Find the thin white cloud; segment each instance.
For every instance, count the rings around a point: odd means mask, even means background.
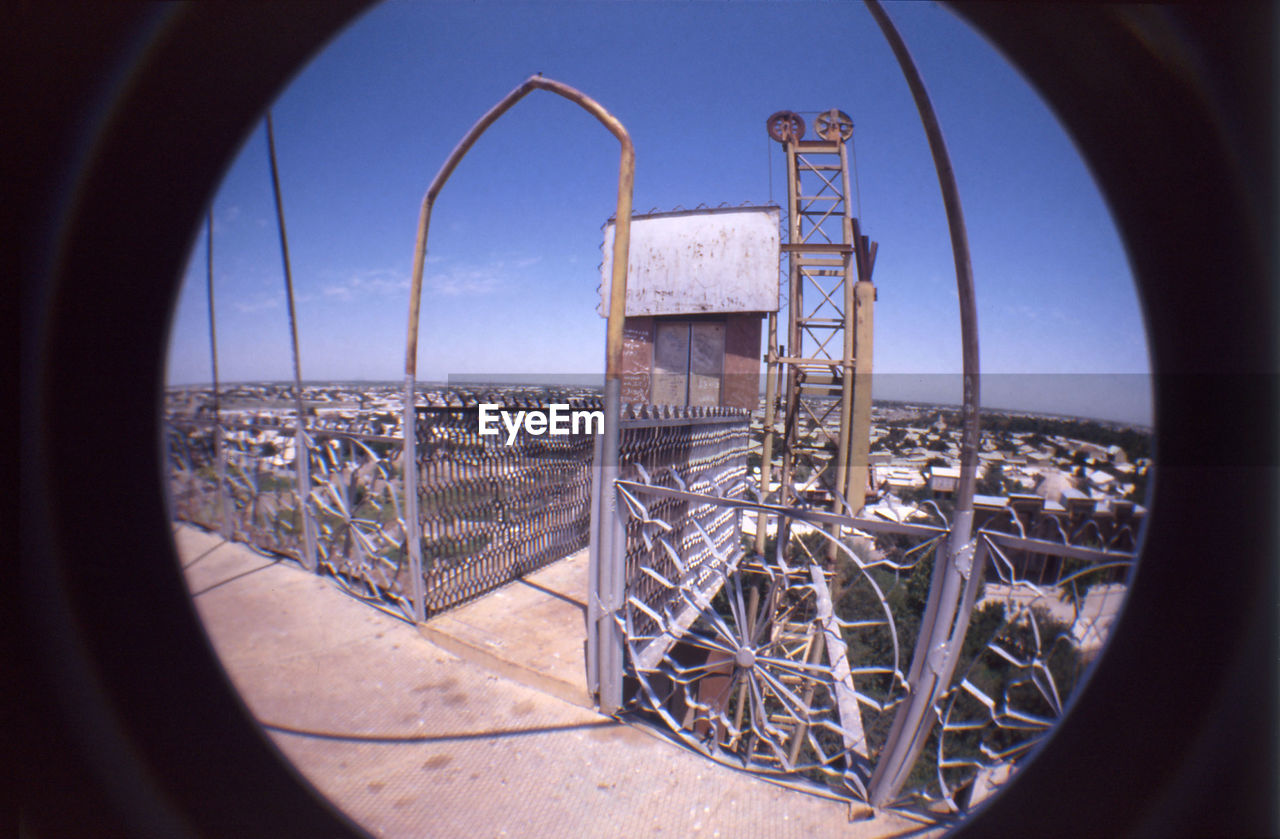
[[[541,262],[543,257],[539,255],[509,260],[496,258],[481,264],[455,264],[447,257],[429,255],[426,259],[427,268],[424,277],[424,294],[454,297],[491,294],[507,286],[510,278]],[[337,281],[331,281],[322,287],[321,294],[326,298],[337,301],[349,301],[372,297],[393,296],[401,297],[407,294],[411,282],[407,274],[392,270],[372,269],[353,273]]]
[[[278,293],[273,295],[258,295],[250,300],[240,301],[236,301],[234,304],[237,310],[244,313],[251,313],[276,308],[283,304],[283,293]]]
[[[1082,325],[1080,319],[1056,306],[1044,308],[1021,303],[1022,304],[1006,304],[1002,306],[1003,313],[1007,316],[1020,321],[1029,322],[1043,322],[1047,320],[1053,321],[1070,326],[1077,326]]]
[[[1007,304],[1002,307],[1005,314],[1016,319],[1033,321],[1040,319],[1040,311],[1026,304],[1017,304],[1015,305]]]
[[[1049,315],[1052,319],[1070,326],[1078,326],[1082,325],[1082,321],[1078,318],[1057,307],[1052,307],[1049,312]]]
[[[492,293],[503,286],[503,281],[496,270],[501,268],[501,262],[494,268],[456,268],[445,273],[436,273],[426,276],[426,287],[435,293],[446,296],[482,295]]]
[[[456,264],[430,271],[425,275],[424,284],[426,292],[450,297],[491,294],[508,286],[511,279],[522,274],[524,270],[540,263],[544,257],[538,255],[510,260],[494,258],[483,264]]]
[[[398,272],[382,269],[371,269],[365,271],[353,273],[340,281],[326,285],[321,292],[324,296],[344,301],[355,299],[401,295],[409,288],[409,279]]]

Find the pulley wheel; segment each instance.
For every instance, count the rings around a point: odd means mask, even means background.
[[[769,136],[777,142],[784,143],[790,141],[799,141],[805,135],[805,124],[800,115],[790,111],[779,111],[770,116],[767,120],[767,128]]]
[[[819,115],[815,121],[815,130],[819,136],[830,142],[845,141],[851,137],[853,132],[853,121],[847,114],[835,108]]]

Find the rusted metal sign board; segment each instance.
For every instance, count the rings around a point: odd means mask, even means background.
[[[626,316],[671,315],[777,311],[779,302],[780,209],[773,206],[711,209],[633,216],[628,264]],[[604,232],[600,314],[608,312],[614,229],[614,222],[608,222]]]

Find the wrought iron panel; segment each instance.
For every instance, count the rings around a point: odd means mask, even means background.
[[[724,510],[766,512],[770,536],[769,556],[754,555],[744,538],[703,583],[681,585],[642,563],[629,578],[625,615],[630,672],[637,682],[632,708],[658,718],[677,738],[716,761],[838,797],[865,801],[872,762],[887,732],[892,712],[905,693],[905,661],[889,587],[929,557],[939,538],[937,528],[923,528],[914,548],[891,556],[853,550],[806,510],[779,508],[741,500],[731,506],[713,494],[688,492],[686,503],[702,518]],[[620,486],[629,516],[628,532],[646,533],[664,549],[643,556],[665,556],[668,566],[683,567],[683,555],[661,539],[665,522],[652,514],[657,497],[643,477]],[[843,557],[834,568],[825,559],[832,548]],[[711,550],[710,539],[700,538],[702,550]],[[648,591],[658,582],[657,596]]]
[[[465,404],[420,407],[417,414],[418,490],[427,614],[435,613],[465,601],[586,547],[589,539],[592,442],[590,433],[534,436],[522,427],[512,445],[506,444],[506,432],[495,436],[479,435],[479,405],[469,398]],[[548,400],[508,398],[491,400],[512,411],[547,407]],[[602,410],[598,401],[554,398],[548,401],[571,405],[571,410]]]
[[[1078,510],[1059,513],[1026,509],[994,517],[979,534],[981,549],[988,555],[984,597],[975,609],[959,664],[949,687],[935,702],[939,723],[929,753],[921,758],[914,787],[905,790],[907,800],[937,802],[958,814],[988,797],[1015,776],[1019,761],[1051,733],[1092,660],[1100,653],[1126,596],[1139,522],[1123,509],[1099,515],[1089,502]]]
[[[394,462],[401,442],[397,439],[340,430],[329,422],[326,429],[310,431],[311,510],[317,532],[318,567],[336,578],[350,593],[378,604],[392,607],[401,616],[412,617],[406,551],[401,475]],[[367,427],[367,417],[350,423],[350,427]]]
[[[952,524],[931,504],[929,524],[898,523],[761,503],[718,489],[714,480],[694,489],[679,463],[661,469],[662,480],[638,468],[617,484],[628,540],[627,592],[620,620],[626,639],[630,709],[649,716],[679,740],[714,760],[833,797],[868,803],[872,777],[896,740],[924,736],[928,746],[911,766],[905,791],[886,806],[925,821],[944,820],[981,800],[1016,772],[1017,763],[1057,723],[1085,665],[1101,648],[1124,596],[1140,519],[1122,504],[1116,510],[1012,511],[986,518],[971,563],[947,573],[985,574],[985,587],[963,611],[960,645],[928,651],[924,672],[944,672],[943,658],[956,656],[954,676],[939,688],[923,732],[894,730],[893,723],[910,695],[911,652],[929,615],[928,591]],[[674,536],[673,510],[686,521],[709,521],[728,514],[764,514],[767,553],[757,555],[746,538],[726,551],[704,527],[691,539]]]
[[[641,480],[647,484],[739,499],[745,490],[749,416],[746,412],[719,408],[675,408],[663,407],[628,409],[622,419],[620,441],[620,477],[625,480]],[[718,570],[731,563],[740,552],[740,511],[730,508],[718,508],[670,498],[641,499],[622,490],[620,499],[635,513],[626,523],[625,578],[628,582],[627,597],[634,598],[651,612],[662,612],[688,586],[703,591],[712,585]],[[651,633],[657,626],[641,611],[634,616],[636,634]]]

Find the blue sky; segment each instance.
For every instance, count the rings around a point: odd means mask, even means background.
[[[389,2],[366,13],[300,73],[272,108],[296,294],[304,379],[401,379],[408,285],[419,205],[435,172],[474,120],[528,76],[538,71],[595,97],[627,126],[637,147],[635,210],[784,200],[781,149],[766,136],[765,120],[774,111],[842,109],[854,118],[858,195],[863,232],[878,241],[875,352],[876,398],[908,395],[958,401],[960,365],[959,321],[949,237],[933,164],[910,93],[882,36],[862,4],[850,2],[548,2]],[[1150,412],[1145,330],[1125,252],[1091,176],[1056,118],[1017,73],[956,15],[928,2],[886,4],[915,57],[943,126],[962,197],[976,278],[982,360],[987,404],[1148,422]],[[585,112],[551,94],[535,91],[489,130],[457,170],[435,205],[424,292],[419,378],[472,373],[602,373],[605,329],[595,310],[603,224],[616,199],[618,143]],[[261,124],[247,139],[214,201],[214,256],[220,373],[223,381],[291,379],[287,318],[264,131]],[[169,365],[171,384],[209,381],[204,234],[200,234],[174,320]]]

